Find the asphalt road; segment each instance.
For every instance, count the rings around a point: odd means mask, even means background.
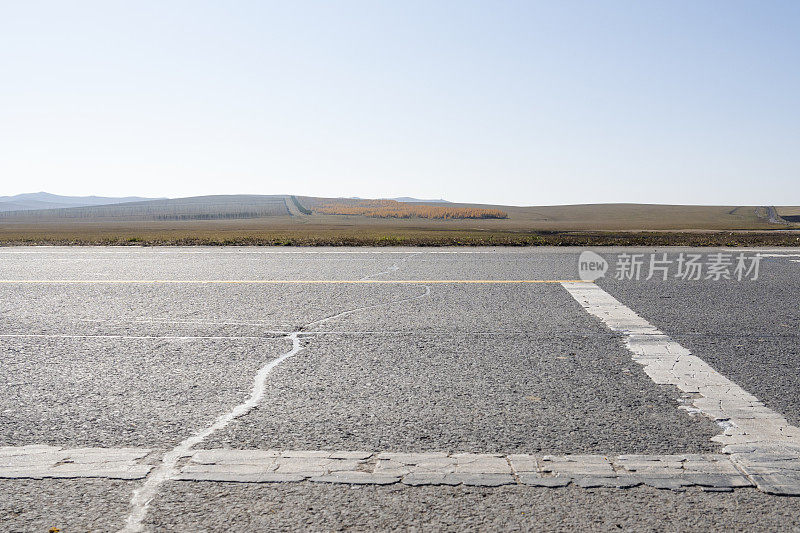
[[[258,369],[273,361],[254,407],[206,435],[195,449],[272,450],[339,450],[603,455],[720,453],[720,445],[709,440],[723,430],[708,417],[677,408],[687,400],[676,387],[656,384],[631,357],[621,338],[588,312],[558,283],[463,283],[478,280],[576,280],[580,249],[0,248],[0,448],[46,444],[68,448],[148,448],[148,464],[158,465],[166,453],[251,398]],[[158,485],[142,519],[144,529],[217,531],[379,529],[494,530],[644,529],[649,530],[798,530],[800,498],[772,496],[747,487],[724,493],[683,490],[582,488],[431,486],[204,482],[166,481]],[[611,268],[598,285],[796,426],[800,418],[800,253],[790,250],[764,251],[758,280],[614,280],[614,262],[625,249],[598,249]],[[0,479],[0,531],[121,530],[131,511],[131,498],[143,480],[80,479]],[[634,249],[629,253],[711,253],[718,250]],[[298,351],[283,359],[292,348],[292,333],[297,337]]]

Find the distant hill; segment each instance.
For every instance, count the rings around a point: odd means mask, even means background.
[[[395,198],[389,198],[398,202],[411,203],[451,203],[447,201],[442,199],[420,199],[409,197],[399,197]]]
[[[68,219],[97,220],[122,219],[129,220],[210,220],[256,218],[275,216],[289,216],[291,212],[287,205],[290,200],[290,196],[280,195],[214,195],[171,199],[153,199],[141,201],[130,200],[116,203],[58,208],[32,208],[14,211],[0,211],[0,218],[7,221],[17,219],[23,220]]]
[[[442,199],[421,199],[410,197],[397,197],[393,198],[383,198],[381,199],[392,200],[407,203],[451,203],[447,201]],[[341,197],[338,199],[359,200],[365,200],[366,198],[355,196],[349,197]]]
[[[18,194],[13,196],[0,196],[0,212],[30,210],[39,210],[93,206],[117,204],[153,200],[153,198],[137,197],[132,197],[64,196],[43,192]]]

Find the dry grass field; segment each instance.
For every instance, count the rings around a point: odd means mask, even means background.
[[[792,223],[800,223],[800,207],[780,206],[776,208],[778,215],[786,221]]]
[[[5,213],[0,216],[0,244],[138,244],[161,245],[188,244],[237,245],[253,244],[272,245],[546,245],[638,244],[645,245],[800,245],[800,223],[770,223],[765,216],[766,208],[757,206],[681,206],[618,204],[524,207],[459,204],[428,204],[416,207],[504,211],[508,218],[470,218],[372,217],[359,214],[322,214],[317,207],[334,202],[338,199],[279,196],[224,196],[155,201],[113,206]]]
[[[446,205],[439,205],[402,203],[395,200],[340,200],[324,203],[315,203],[311,213],[335,215],[359,215],[372,218],[390,218],[403,219],[416,218],[445,220],[458,219],[508,219],[508,214],[503,210],[468,207],[453,207]]]
[[[523,207],[449,203],[436,205],[459,208],[499,210],[507,213],[507,218],[501,219],[471,220],[448,220],[444,225],[437,221],[433,227],[418,219],[405,222],[393,220],[389,223],[400,228],[415,227],[421,229],[444,226],[456,229],[475,229],[521,231],[668,231],[761,230],[786,229],[785,225],[777,226],[768,221],[765,206],[699,206],[636,204],[597,204]],[[332,219],[320,215],[316,220],[323,223],[355,225],[372,224],[361,217],[340,215]],[[300,197],[299,201],[316,211],[318,206],[333,202],[338,199]]]

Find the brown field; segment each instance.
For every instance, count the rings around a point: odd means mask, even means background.
[[[800,223],[800,207],[781,206],[776,208],[777,214],[785,221],[791,223]]]
[[[316,205],[312,209],[312,213],[335,215],[359,215],[374,218],[397,218],[401,219],[416,218],[449,220],[454,219],[507,219],[509,214],[498,209],[490,209],[467,207],[453,207],[442,205],[422,205],[403,203],[393,200],[340,200]]]
[[[792,216],[800,216],[800,206],[777,206],[776,210],[779,216],[785,216],[783,215]]]
[[[639,204],[588,204],[580,205],[520,207],[471,204],[434,204],[457,208],[495,209],[505,211],[509,217],[502,219],[429,221],[421,220],[373,220],[355,215],[332,215],[315,214],[308,220],[325,224],[352,226],[379,224],[381,228],[387,225],[404,229],[408,228],[423,229],[439,228],[479,230],[522,231],[660,231],[759,230],[787,229],[786,225],[777,226],[767,220],[766,208],[758,206],[694,206]],[[299,201],[313,211],[318,207],[337,199],[299,197]]]
[[[123,211],[107,206],[97,213],[88,208],[77,208],[44,212],[6,213],[0,216],[0,244],[47,244],[248,245],[641,245],[800,246],[800,223],[774,225],[765,218],[766,208],[725,206],[679,206],[616,204],[533,207],[435,204],[449,208],[498,209],[507,213],[508,219],[375,218],[362,215],[338,215],[315,212],[318,206],[336,199],[281,197],[211,197],[162,202],[157,211],[143,202],[138,211],[128,203]]]

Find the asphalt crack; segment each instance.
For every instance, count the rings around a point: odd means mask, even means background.
[[[288,359],[296,355],[305,348],[301,343],[300,336],[304,334],[304,329],[346,316],[361,311],[403,303],[427,297],[431,292],[430,287],[425,285],[424,293],[409,297],[350,309],[319,319],[307,323],[283,337],[275,337],[291,340],[292,344],[291,350],[263,365],[256,374],[249,398],[229,411],[218,416],[212,424],[180,442],[177,446],[163,455],[159,463],[147,476],[143,484],[133,492],[130,504],[131,511],[126,518],[124,527],[119,531],[123,533],[136,533],[144,530],[144,522],[151,502],[163,484],[178,477],[179,470],[178,463],[192,453],[191,449],[217,431],[224,428],[234,420],[249,413],[261,402],[266,391],[268,376],[272,370]]]

